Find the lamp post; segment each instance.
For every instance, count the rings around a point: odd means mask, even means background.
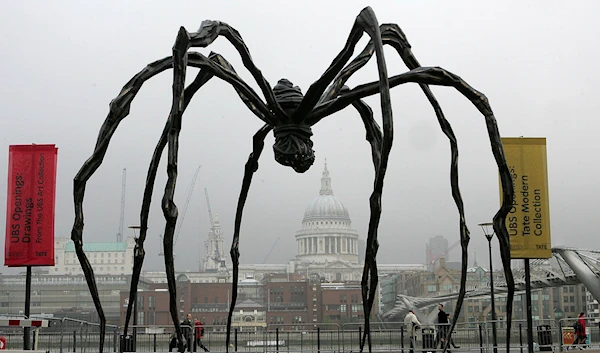
[[[497,341],[496,320],[497,320],[495,307],[494,286],[493,273],[492,252],[491,241],[494,234],[493,223],[482,223],[478,225],[482,228],[489,245],[489,256],[490,278],[491,304],[492,320],[492,329],[493,349],[494,353],[497,353]]]
[[[131,348],[135,350],[136,346],[137,338],[138,313],[138,305],[137,288],[135,288],[134,300],[133,307],[133,326],[132,333],[133,339],[128,348]],[[136,243],[138,238],[138,233],[142,226],[137,225],[133,225],[128,227],[128,228],[132,229]],[[135,263],[135,254],[134,252],[132,261]],[[135,247],[134,250],[135,253]]]

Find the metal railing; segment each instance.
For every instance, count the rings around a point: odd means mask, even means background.
[[[242,326],[232,328],[229,352],[272,352],[285,353],[300,352],[339,353],[360,351],[365,326],[361,323],[346,323],[342,325],[327,323],[298,323],[296,324],[269,324],[265,327],[257,326]],[[99,324],[69,318],[57,319],[43,317],[51,322],[50,327],[41,329],[37,335],[33,335],[39,349],[55,353],[80,352],[97,352],[99,343]],[[486,353],[493,353],[492,338],[492,321],[458,323],[451,335],[453,343],[463,351]],[[393,352],[410,353],[410,342],[405,325],[401,322],[391,322],[381,323],[373,322],[370,329],[370,347],[373,352]],[[542,351],[563,350],[569,345],[568,336],[575,318],[567,318],[559,320],[534,320],[534,329],[533,336],[536,348]],[[130,329],[135,345],[135,350],[139,352],[168,352],[174,328],[170,326],[153,326],[137,325]],[[441,352],[442,348],[438,335],[440,331],[438,325],[422,325],[417,332],[413,352]],[[226,329],[224,325],[203,325],[205,332],[200,342],[212,352],[226,352]],[[514,352],[527,352],[527,322],[514,320],[511,330],[511,347]],[[105,352],[121,352],[122,327],[107,325],[105,341]],[[23,345],[23,329],[0,327],[0,336],[6,337],[8,349],[21,349]],[[587,325],[590,341],[585,347],[599,347],[600,339],[600,324],[589,321]],[[506,329],[505,322],[497,321],[498,350],[506,348]],[[200,351],[194,336],[195,330],[190,327],[192,334],[187,351]],[[365,342],[363,351],[369,351],[369,342]]]

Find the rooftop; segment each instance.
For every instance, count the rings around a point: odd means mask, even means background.
[[[83,250],[86,252],[125,252],[127,247],[127,243],[123,242],[104,242],[100,243],[83,243]],[[75,252],[74,242],[70,242],[65,245],[65,252]]]

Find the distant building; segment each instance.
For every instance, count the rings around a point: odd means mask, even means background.
[[[359,264],[358,249],[358,232],[351,228],[351,221],[348,210],[333,193],[329,173],[326,162],[322,175],[319,196],[312,200],[306,208],[302,222],[302,229],[296,233],[297,251],[296,260],[300,263],[332,263],[340,261],[353,264]]]
[[[83,249],[96,275],[104,274],[109,275],[131,275],[133,267],[133,252],[135,245],[135,241],[133,237],[129,237],[123,242],[84,242]],[[74,243],[68,238],[58,236],[55,240],[55,267],[44,267],[50,274],[59,275],[82,275],[83,272],[75,251]]]
[[[97,321],[98,317],[82,269],[75,251],[74,243],[68,238],[58,236],[55,240],[55,266],[39,267],[35,268],[32,275],[31,310],[32,315],[41,314]],[[99,291],[100,298],[108,322],[114,324],[120,321],[120,291],[129,291],[133,264],[133,251],[136,242],[133,237],[128,237],[125,242],[84,242],[83,248],[94,273]],[[25,293],[25,277],[22,273],[18,275],[0,275],[0,314],[18,315],[23,313]],[[142,289],[149,288],[149,284],[142,278],[139,283],[138,288]]]
[[[323,283],[311,280],[300,274],[285,276],[271,274],[265,276],[259,281],[249,276],[238,283],[237,299],[232,319],[232,326],[242,331],[253,331],[268,325],[284,324],[299,328],[305,325],[325,322],[338,323],[362,321],[364,317],[362,303],[360,283]],[[182,320],[189,312],[212,331],[223,331],[225,327],[232,297],[231,290],[231,283],[205,283],[191,282],[187,275],[181,273],[177,278],[177,287],[179,310],[177,319]],[[169,309],[169,294],[164,283],[145,290],[138,290],[137,321],[138,325],[171,325],[172,321]],[[124,291],[120,294],[121,302],[126,303],[129,297],[129,291]],[[121,323],[123,325],[127,308],[124,304],[121,308]],[[377,302],[372,313],[377,313]]]
[[[583,284],[537,289],[532,291],[532,316],[534,320],[555,320],[565,318],[576,318],[580,311],[585,311],[586,305],[586,292]],[[442,256],[439,266],[430,272],[419,272],[406,276],[405,288],[407,289],[403,294],[413,297],[418,297],[422,298],[442,296],[457,293],[460,286],[460,271],[448,267]],[[457,322],[475,323],[491,319],[491,304],[490,295],[473,298],[466,298],[464,304],[461,317],[457,318]],[[489,270],[474,264],[467,272],[466,290],[473,290],[484,288],[489,288],[490,274]],[[525,294],[516,294],[513,309],[513,319],[518,320],[526,320]],[[498,321],[506,320],[506,294],[495,294],[495,307]],[[504,282],[504,275],[502,271],[494,271],[493,276],[495,283]],[[430,307],[421,309],[425,314],[436,310],[434,304]],[[454,300],[446,307],[447,311],[453,311]],[[397,321],[401,317],[389,317],[390,321]],[[393,278],[383,282],[393,282]],[[532,272],[532,276],[538,275]]]
[[[32,274],[30,315],[47,315],[57,317],[84,318],[87,320],[98,321],[98,317],[84,275],[60,275],[38,273]],[[95,278],[105,315],[109,324],[118,324],[120,320],[120,309],[122,304],[120,300],[120,292],[129,291],[131,282],[131,275],[96,275]],[[25,292],[25,277],[22,273],[17,275],[0,275],[0,314],[11,315],[23,315]],[[137,287],[141,290],[148,289],[151,285],[141,278]]]
[[[227,257],[224,243],[224,239],[218,216],[219,215],[215,215],[215,218],[208,235],[208,239],[204,242],[205,252],[205,256],[202,261],[201,270],[208,272],[212,272],[219,271],[223,272],[227,271],[226,262]]]
[[[438,236],[431,237],[426,245],[426,263],[428,266],[428,270],[433,270],[439,262],[438,262],[440,258],[444,258],[447,263],[449,260],[449,255],[446,251],[449,247],[447,239],[441,235],[436,235]]]
[[[590,319],[595,321],[593,322],[600,322],[600,306],[598,300],[595,299],[589,291],[586,291],[587,311],[586,316]]]
[[[286,264],[240,264],[238,297],[233,317],[234,326],[243,327],[247,330],[266,324],[281,324],[298,325],[314,322],[324,322],[341,323],[363,319],[362,298],[360,284],[364,267],[359,255],[364,253],[364,241],[359,240],[359,234],[353,229],[348,210],[333,193],[329,171],[325,163],[321,179],[321,188],[318,196],[310,201],[304,212],[301,229],[295,234],[298,254]],[[216,221],[205,244],[205,257],[203,261],[203,272],[179,272],[177,276],[179,315],[181,319],[188,311],[208,325],[225,325],[231,299],[231,264],[223,268],[223,238],[220,227]],[[153,324],[171,324],[168,309],[168,294],[165,290],[166,277],[164,271],[143,273],[143,277],[154,284],[150,290],[138,293],[144,302],[145,313],[138,315],[138,323]],[[405,274],[426,271],[426,266],[422,264],[377,264],[380,276],[394,274],[404,278]],[[390,298],[405,290],[403,279],[386,294]],[[378,287],[373,313],[378,313],[381,306]],[[128,297],[128,293],[121,293],[122,298]]]
[[[239,268],[240,276],[248,276],[261,280],[264,274],[305,274],[309,279],[326,283],[358,282],[362,280],[364,264],[358,254],[364,254],[364,241],[360,240],[357,231],[352,228],[352,223],[347,209],[340,200],[333,193],[331,178],[326,162],[322,174],[319,195],[308,203],[303,216],[301,229],[296,232],[297,255],[286,264],[241,264]],[[401,273],[426,270],[426,266],[419,264],[378,264],[379,274]],[[229,273],[233,268],[229,267]]]

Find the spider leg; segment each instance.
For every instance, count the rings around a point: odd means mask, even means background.
[[[362,100],[359,99],[352,103],[353,107],[357,110],[361,117],[365,126],[366,132],[366,140],[370,143],[372,152],[372,157],[375,169],[380,164],[381,158],[381,153],[383,141],[383,135],[379,126],[374,119],[372,110],[368,104]]]
[[[319,80],[311,85],[302,102],[293,115],[292,119],[307,119],[307,113],[313,109],[331,81],[344,65],[352,54],[353,49],[364,31],[370,36],[373,43],[377,62],[379,78],[378,82],[383,120],[383,137],[378,144],[374,138],[369,140],[372,146],[375,169],[375,178],[373,191],[369,200],[371,213],[369,223],[364,269],[361,284],[365,325],[365,329],[363,337],[368,339],[369,351],[371,351],[370,322],[370,316],[375,297],[378,280],[376,257],[379,245],[377,239],[377,232],[381,214],[381,199],[385,174],[393,140],[393,125],[391,103],[387,70],[383,50],[383,44],[380,29],[375,14],[369,6],[361,11],[357,18],[344,48]],[[371,110],[358,102],[358,111],[364,113]],[[365,338],[361,342],[360,352],[363,352]],[[361,57],[368,55],[363,49]],[[371,126],[365,123],[367,127],[367,135]]]
[[[226,352],[229,352],[229,348],[232,316],[237,298],[237,294],[239,271],[239,240],[242,216],[243,210],[248,194],[253,175],[258,169],[258,161],[264,147],[264,140],[266,136],[272,129],[270,125],[264,125],[261,129],[257,131],[253,138],[253,151],[249,156],[245,168],[241,192],[238,200],[235,218],[234,233],[230,253],[233,263],[232,296],[228,315],[226,343]]]
[[[243,90],[235,86],[233,86],[237,93],[244,103],[249,109],[251,111],[263,121],[267,121],[267,117],[263,113],[261,109],[259,108],[255,102],[255,99],[250,98],[245,95]],[[236,72],[231,64],[223,57],[219,54],[210,52],[212,53],[209,56],[209,60],[213,61],[219,64],[219,65],[235,74]]]
[[[144,82],[159,73],[169,68],[171,64],[171,58],[164,58],[150,64],[130,80],[122,90],[118,97],[111,101],[109,114],[101,128],[93,154],[82,166],[74,178],[74,200],[75,218],[71,234],[71,238],[74,243],[76,252],[88,285],[92,299],[100,321],[100,333],[99,352],[103,351],[105,334],[106,320],[100,300],[93,270],[83,250],[83,229],[84,225],[83,206],[86,184],[93,174],[100,166],[106,153],[110,140],[120,121],[128,115],[131,102],[138,92]]]
[[[239,272],[239,237],[241,225],[241,221],[243,210],[247,197],[253,174],[258,168],[258,160],[263,149],[264,145],[264,140],[266,136],[273,128],[267,123],[254,135],[253,142],[253,151],[250,155],[245,168],[245,174],[243,179],[242,188],[239,198],[234,226],[234,233],[230,253],[232,257],[233,267],[232,296],[227,325],[226,348],[228,353],[230,339],[232,314],[237,300],[237,291]],[[257,115],[262,114],[252,102],[244,96],[243,92],[234,87],[240,97],[248,107],[252,111]],[[222,66],[233,72],[235,72],[231,64],[224,59],[221,55],[215,54],[214,59]]]
[[[133,304],[136,299],[137,288],[145,255],[144,244],[147,233],[148,218],[151,202],[157,171],[163,151],[167,142],[167,138],[170,126],[168,121],[167,121],[154,151],[149,167],[144,191],[140,216],[140,232],[134,248],[134,262],[130,290],[129,302],[125,320],[124,335],[127,335],[129,322],[131,317]],[[205,70],[201,70],[191,84],[185,89],[184,96],[184,111],[191,99],[198,90],[214,76]]]
[[[440,105],[428,85],[421,83],[419,85],[434,110],[436,116],[441,129],[448,139],[450,143],[451,152],[450,179],[452,194],[454,200],[459,214],[459,224],[462,254],[461,269],[461,285],[459,290],[459,294],[453,317],[458,317],[460,313],[466,292],[466,283],[468,263],[468,246],[470,239],[470,234],[466,222],[464,207],[464,203],[460,192],[458,172],[458,149],[457,140],[450,123],[446,118]],[[407,67],[411,70],[422,67],[411,50],[411,47],[405,35],[401,29],[397,24],[383,24],[381,28],[384,44],[389,44],[395,49]],[[454,330],[457,320],[452,320],[451,326],[447,333],[445,349],[446,351],[450,338],[451,332]],[[507,345],[510,341],[510,323],[509,321],[507,335]],[[508,317],[510,322],[510,314]]]
[[[381,38],[375,15],[373,11],[370,7],[365,7],[357,17],[350,32],[350,34],[344,47],[336,57],[322,76],[309,87],[300,105],[293,114],[292,119],[296,122],[303,120],[315,107],[330,83],[343,68],[345,64],[350,58],[356,45],[365,31],[373,38],[376,31],[379,37],[376,41],[381,42]]]
[[[189,46],[189,35],[182,26],[179,31],[172,50],[173,64],[172,106],[168,121],[169,128],[167,135],[168,152],[167,175],[168,176],[161,204],[166,224],[163,238],[164,258],[168,288],[170,295],[169,305],[171,317],[175,325],[178,349],[183,353],[184,343],[178,316],[178,309],[176,303],[176,287],[174,271],[173,239],[178,213],[178,209],[174,201],[174,196],[178,170],[177,166],[179,143],[178,139],[181,128],[184,98],[184,92],[187,64],[187,50]]]
[[[187,52],[188,65],[194,67],[205,68],[215,75],[215,76],[232,85],[238,94],[249,109],[266,124],[273,125],[274,123],[270,109],[258,97],[255,91],[244,82],[232,69],[231,64],[227,63],[220,54],[210,53],[216,56],[214,60],[210,60],[200,53],[194,52]]]
[[[451,184],[452,194],[459,213],[462,255],[461,278],[461,286],[454,316],[459,316],[466,292],[466,274],[468,262],[468,254],[467,249],[470,238],[464,212],[464,205],[458,183],[458,150],[457,141],[450,124],[446,118],[437,100],[427,85],[421,83],[420,86],[433,108],[441,128],[449,140],[451,149]],[[339,94],[344,84],[349,78],[353,74],[365,65],[370,59],[374,53],[374,45],[371,39],[364,49],[352,62],[342,69],[320,99],[319,103],[327,102]],[[383,43],[393,46],[410,70],[421,67],[413,53],[406,37],[398,25],[394,24],[382,24],[380,27]],[[511,320],[513,299],[510,292],[507,305],[510,310],[507,318]],[[456,320],[452,321],[452,326],[448,332],[449,337],[456,324]],[[510,342],[510,333],[508,333],[506,342]],[[310,121],[309,124],[313,125],[317,121]],[[510,321],[507,326],[510,330]],[[445,342],[449,342],[448,338]]]
[[[180,328],[178,324],[178,312],[175,299],[176,293],[174,270],[173,247],[173,238],[178,212],[177,208],[173,200],[177,176],[178,139],[180,130],[183,111],[185,77],[186,73],[188,55],[187,51],[190,46],[190,37],[187,31],[182,27],[179,32],[173,48],[173,102],[170,117],[170,129],[167,137],[169,149],[167,170],[168,178],[162,203],[163,212],[166,222],[163,241],[166,272],[170,296],[170,310],[175,326],[179,342],[178,346],[180,350],[184,349]],[[242,195],[245,199],[252,178],[244,179],[244,188]],[[238,207],[239,218],[236,223],[239,228],[243,206]],[[235,238],[233,247],[237,250],[237,242]],[[213,73],[221,78],[221,71]],[[270,131],[269,124],[264,132]],[[246,96],[239,91],[240,96]],[[205,63],[212,64],[212,60]],[[219,57],[223,63],[224,58]],[[223,68],[220,64],[215,66]],[[211,69],[216,65],[210,65]],[[225,71],[232,72],[225,68]]]
[[[207,20],[202,22],[198,32],[190,33],[190,43],[191,47],[206,47],[215,41],[219,36],[223,36],[233,45],[240,55],[244,65],[252,75],[259,86],[264,96],[269,107],[273,108],[276,114],[271,114],[268,118],[273,118],[276,116],[286,116],[278,102],[276,101],[274,93],[271,86],[254,63],[247,47],[240,34],[236,29],[224,22]]]
[[[99,297],[93,270],[83,250],[83,231],[84,223],[83,206],[86,184],[102,163],[113,135],[121,121],[129,115],[131,104],[145,81],[162,72],[173,67],[173,57],[166,57],[149,64],[125,84],[118,96],[111,101],[109,113],[100,129],[94,151],[90,157],[86,160],[74,178],[73,197],[74,201],[75,217],[71,234],[71,238],[74,243],[76,252],[86,279],[100,322],[100,352],[103,352],[106,320]],[[212,54],[207,58],[198,53],[188,53],[189,60],[187,64],[194,67],[205,69],[209,72],[232,85],[249,109],[258,117],[265,122],[269,121],[267,115],[269,110],[252,89],[231,70],[231,65],[225,67],[221,65],[227,63],[219,54]],[[143,252],[143,243],[137,242],[138,258]],[[189,100],[184,99],[184,105],[188,106]],[[195,81],[190,87],[199,83]],[[146,231],[144,226],[141,231]]]
[[[360,99],[353,102],[352,104],[361,116],[366,130],[366,138],[371,146],[373,162],[376,174],[381,163],[384,137],[378,124],[374,119],[372,110],[368,104]],[[368,339],[369,351],[371,351],[371,338],[370,333],[367,333],[368,321],[366,320],[367,314],[365,314],[365,331],[361,340],[361,353],[363,351],[365,339]],[[364,290],[366,286],[366,277],[367,272],[365,263],[365,270],[363,274],[363,283],[361,283],[363,290],[363,304],[365,301],[365,294]],[[372,271],[376,273],[376,254],[374,254],[372,260]],[[375,284],[377,280],[377,277],[375,277]],[[371,284],[371,288],[373,288],[373,284]],[[373,275],[371,279],[373,282]],[[373,251],[376,252],[377,248]],[[369,261],[368,258],[365,262]],[[346,89],[345,87],[342,91]]]
[[[467,256],[467,248],[469,241],[469,233],[464,214],[464,205],[458,183],[458,150],[457,141],[450,124],[445,117],[441,108],[435,97],[427,85],[419,84],[433,108],[443,131],[449,140],[451,147],[451,184],[452,194],[459,212],[459,216],[462,251],[461,286],[454,317],[457,317],[460,312],[466,291],[466,274],[468,261]],[[371,39],[364,49],[352,62],[342,69],[333,82],[320,99],[320,103],[331,99],[341,92],[344,84],[350,76],[361,68],[368,62],[374,53],[374,45]],[[404,34],[398,26],[393,24],[382,24],[380,27],[383,44],[388,44],[394,47],[410,70],[421,66],[410,50],[410,46]],[[352,105],[361,112],[361,116],[369,114],[372,116],[372,112],[367,111],[368,106],[357,106],[357,100]],[[452,326],[448,332],[449,337],[457,321],[453,319]],[[377,153],[373,145],[372,145],[373,153]],[[449,342],[448,336],[445,342]],[[367,140],[371,141],[368,135]],[[369,129],[367,123],[365,127]]]
[[[322,95],[318,102],[320,104],[328,101],[336,97],[340,93],[348,79],[356,72],[367,64],[375,52],[375,48],[373,40],[371,39],[360,54],[359,54],[346,66],[339,72],[331,84]],[[401,46],[410,48],[410,47],[403,34],[397,25],[381,24],[380,29],[383,45],[392,45],[398,50],[396,45],[398,41]],[[400,55],[409,69],[413,69],[405,59],[405,56],[399,52]],[[401,35],[400,37],[396,30],[396,28]]]
[[[501,181],[503,198],[501,207],[495,215],[493,220],[495,232],[498,238],[505,277],[508,289],[507,313],[511,313],[514,295],[514,281],[510,264],[510,255],[509,236],[505,226],[506,217],[511,207],[513,200],[513,185],[505,157],[502,143],[496,120],[486,96],[473,88],[458,76],[446,70],[436,67],[419,67],[406,73],[391,77],[389,81],[391,88],[410,81],[424,85],[437,85],[453,87],[470,100],[485,117],[488,134],[492,150],[499,172]],[[352,103],[356,100],[377,93],[379,82],[373,82],[368,84],[362,85],[341,95],[337,98],[323,104],[315,109],[315,117],[322,116],[327,116]],[[468,232],[464,218],[461,214],[461,243],[463,250],[463,267],[466,260],[465,248],[468,241]],[[457,161],[457,156],[453,150],[453,159],[451,173],[452,183],[457,185],[458,176],[456,167]],[[459,294],[464,298],[464,280],[466,276],[461,279],[461,290]],[[452,191],[455,201],[459,199],[458,187]],[[507,335],[507,349],[509,349],[508,341],[509,337]],[[448,123],[446,129],[451,131]],[[509,320],[513,315],[507,314]],[[507,322],[508,328],[511,322]],[[461,307],[457,307],[458,312]]]
[[[106,322],[105,314],[101,305],[99,297],[98,290],[92,268],[86,255],[83,250],[83,242],[81,236],[73,231],[72,232],[71,238],[74,243],[76,253],[86,279],[90,293],[100,320],[100,352],[102,352],[104,341]]]
[[[375,167],[376,171],[373,192],[370,197],[370,206],[371,214],[369,223],[364,270],[361,283],[365,326],[364,337],[368,338],[369,350],[371,352],[370,327],[370,315],[376,292],[378,281],[376,258],[379,245],[377,239],[377,232],[381,214],[381,198],[385,174],[393,140],[393,125],[388,76],[383,50],[383,44],[379,26],[375,15],[371,7],[365,7],[358,16],[345,47],[322,77],[311,86],[298,109],[294,112],[294,116],[301,115],[305,118],[303,113],[313,108],[327,87],[326,86],[333,78],[352,54],[351,50],[362,35],[362,30],[368,34],[373,42],[376,56],[379,76],[378,83],[383,120],[383,138],[379,149],[380,157]],[[365,340],[362,340],[360,350],[363,350]]]

